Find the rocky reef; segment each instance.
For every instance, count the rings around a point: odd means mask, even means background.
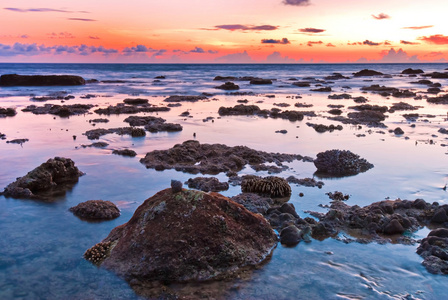
[[[301,155],[292,154],[270,153],[256,150],[243,146],[230,147],[222,144],[201,144],[197,141],[193,140],[188,140],[181,144],[177,144],[167,150],[155,150],[146,154],[146,156],[139,161],[148,168],[153,168],[160,171],[167,169],[173,169],[193,174],[201,173],[206,174],[217,174],[221,172],[235,171],[239,171],[247,164],[252,165],[261,165],[267,162],[274,163],[278,166],[283,166],[281,162],[290,162],[294,160],[299,160],[303,158]]]
[[[70,158],[56,157],[50,159],[24,176],[9,184],[4,190],[2,194],[6,197],[35,199],[46,200],[51,200],[52,194],[64,193],[67,188],[78,181],[80,176],[84,175],[75,165]]]
[[[229,278],[233,278],[241,270],[261,263],[271,252],[277,241],[277,236],[263,216],[252,213],[240,205],[217,193],[208,194],[201,191],[185,190],[175,193],[170,189],[164,189],[145,201],[135,212],[132,218],[128,222],[113,229],[109,235],[100,243],[87,250],[84,257],[100,266],[113,271],[134,286],[153,281],[169,283],[174,282],[193,282]]]
[[[84,85],[85,81],[82,77],[73,75],[25,75],[9,74],[5,74],[0,76],[0,86],[61,86]]]
[[[69,209],[72,213],[82,219],[95,221],[96,220],[109,220],[114,219],[120,216],[120,211],[115,204],[110,201],[98,200],[88,200],[77,205]]]
[[[334,149],[323,152],[318,153],[317,158],[313,161],[316,167],[318,172],[328,174],[328,175],[343,176],[355,175],[373,168],[373,164],[369,163],[366,159],[360,157],[359,155],[355,154],[348,150],[342,150]]]

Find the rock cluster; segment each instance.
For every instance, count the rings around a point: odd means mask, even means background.
[[[437,274],[448,274],[448,228],[438,228],[430,232],[427,237],[422,240],[420,245],[417,249],[417,253],[425,259],[422,263],[430,273]]]
[[[132,126],[144,126],[146,130],[153,133],[165,131],[169,132],[182,131],[183,127],[179,124],[170,123],[166,123],[166,120],[162,118],[150,116],[130,116],[123,121],[128,123]]]
[[[313,161],[318,171],[330,175],[340,176],[344,176],[355,175],[373,168],[373,164],[369,163],[366,159],[360,157],[359,155],[355,154],[348,150],[343,150],[333,149],[318,153],[317,158]]]
[[[206,192],[216,192],[228,190],[229,186],[230,185],[226,182],[220,182],[217,178],[213,177],[198,177],[194,178],[191,178],[187,180],[186,184],[187,184],[189,188],[192,188],[200,190]]]
[[[19,178],[14,182],[9,184],[4,190],[3,195],[7,197],[18,198],[40,199],[45,200],[49,198],[46,194],[53,191],[58,192],[63,192],[67,186],[67,184],[73,184],[78,182],[79,177],[84,174],[77,168],[72,160],[68,158],[58,157],[50,159],[24,176]]]
[[[15,116],[17,113],[15,109],[13,108],[4,108],[0,107],[0,118],[3,117],[8,117]]]
[[[225,83],[219,86],[218,86],[213,87],[217,89],[228,90],[239,90],[239,86],[232,82],[225,82]]]
[[[282,162],[290,162],[297,159],[302,159],[302,156],[293,154],[270,153],[256,150],[243,146],[230,147],[222,144],[201,144],[197,141],[193,140],[189,140],[180,144],[176,144],[173,148],[166,150],[155,150],[146,154],[146,156],[139,161],[148,168],[153,168],[157,170],[174,169],[193,174],[201,173],[206,174],[217,174],[221,172],[236,171],[240,171],[246,164],[253,165],[258,165],[270,162],[282,167]]]
[[[127,105],[124,103],[119,103],[115,106],[109,106],[106,108],[100,108],[95,110],[95,113],[100,114],[109,115],[114,114],[118,115],[119,114],[134,114],[142,112],[161,112],[168,111],[171,109],[168,107],[163,107],[155,106],[150,104],[132,105]]]
[[[166,189],[146,200],[135,212],[132,218],[126,223],[113,229],[106,239],[86,252],[85,257],[93,261],[98,261],[102,267],[113,271],[131,283],[156,281],[169,282],[183,282],[230,278],[236,275],[241,269],[256,265],[263,261],[270,253],[277,241],[276,235],[268,223],[262,216],[252,213],[240,205],[219,194],[189,190],[173,193],[170,189]]]
[[[86,135],[88,139],[92,140],[94,139],[98,139],[103,135],[115,133],[119,135],[130,135],[133,137],[138,137],[145,136],[146,134],[144,130],[140,128],[130,127],[121,127],[117,128],[108,128],[110,129],[99,128],[86,131],[83,135]]]
[[[115,204],[110,201],[98,200],[88,200],[77,205],[69,209],[72,213],[82,219],[91,220],[109,220],[114,219],[120,216],[120,211]]]
[[[25,75],[9,74],[1,75],[0,80],[0,86],[61,86],[84,85],[85,81],[82,77],[73,75]]]
[[[34,114],[48,114],[57,115],[61,117],[67,117],[73,115],[79,115],[88,113],[89,111],[95,105],[87,104],[60,105],[46,104],[43,106],[39,107],[35,105],[29,105],[21,111],[27,112],[31,112]]]
[[[334,124],[329,125],[319,124],[315,124],[308,122],[306,124],[311,127],[317,132],[321,133],[328,132],[326,131],[332,132],[335,130],[341,130],[344,128],[340,125],[332,125]]]

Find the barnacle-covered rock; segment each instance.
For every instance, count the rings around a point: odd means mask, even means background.
[[[87,250],[85,251],[84,256],[85,259],[95,264],[99,264],[106,258],[110,251],[112,247],[112,242],[108,241],[109,242],[101,242],[93,246]]]
[[[270,176],[263,178],[255,176],[243,179],[241,186],[242,192],[249,193],[257,193],[269,195],[272,197],[289,197],[291,194],[291,188],[288,182],[283,178],[274,176]]]
[[[317,157],[314,161],[317,171],[331,175],[342,176],[355,175],[359,173],[364,172],[374,167],[373,164],[369,163],[366,159],[362,158],[358,155],[351,152],[347,150],[342,150],[334,149],[323,152],[318,153]]]

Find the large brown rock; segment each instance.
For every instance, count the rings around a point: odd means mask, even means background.
[[[267,221],[260,215],[252,213],[242,206],[219,194],[189,190],[185,190],[175,193],[170,189],[165,189],[147,200],[138,208],[129,222],[114,228],[106,239],[86,251],[85,258],[115,272],[130,282],[150,282],[154,281],[175,282],[199,281],[232,277],[243,267],[256,265],[264,260],[276,244],[278,238]]]
[[[11,74],[7,74],[0,77],[0,86],[61,86],[84,85],[85,81],[82,77],[73,75],[23,75]]]
[[[110,201],[98,200],[88,200],[77,205],[69,209],[72,213],[82,219],[95,221],[96,220],[109,220],[114,219],[120,216],[120,211],[116,205]]]
[[[18,198],[27,198],[34,199],[51,200],[52,192],[58,193],[63,192],[72,184],[78,182],[79,177],[84,174],[76,167],[70,158],[56,157],[50,159],[24,176],[19,178],[14,182],[9,184],[4,190],[3,195],[7,197]]]

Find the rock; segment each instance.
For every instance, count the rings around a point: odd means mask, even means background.
[[[258,107],[260,106],[252,105],[248,105],[240,104],[233,107],[220,107],[218,111],[218,114],[222,116],[233,115],[251,115],[258,114],[262,110]]]
[[[122,101],[126,104],[133,105],[141,105],[148,104],[148,99],[136,98],[127,98]]]
[[[174,169],[192,174],[196,174],[200,172],[204,174],[217,174],[221,172],[236,171],[240,171],[246,164],[253,165],[258,165],[267,162],[273,162],[282,167],[281,162],[290,161],[303,158],[299,155],[274,153],[270,153],[259,151],[243,146],[230,147],[222,144],[201,144],[193,139],[180,144],[176,144],[173,148],[166,150],[157,150],[147,153],[145,157],[139,161],[148,168],[153,168],[157,170]]]
[[[76,115],[87,114],[94,105],[88,104],[61,105],[45,104],[44,106],[38,107],[34,105],[29,105],[21,111],[27,112],[31,112],[34,114],[48,114],[57,115],[61,117],[68,117],[72,115]]]
[[[119,135],[130,135],[133,137],[138,137],[143,136],[146,134],[141,128],[129,127],[121,127],[119,128],[112,128],[106,129],[100,128],[86,131],[83,135],[86,135],[88,139],[92,140],[93,139],[99,139],[99,137],[103,136],[103,135],[115,133]]]
[[[1,75],[0,80],[0,86],[63,86],[84,85],[85,81],[82,77],[78,76],[70,75],[25,75],[9,74]]]
[[[304,178],[300,179],[296,178],[293,176],[289,176],[287,179],[288,182],[304,186],[311,187],[315,187],[322,188],[322,187],[324,184],[325,183],[321,181],[317,181],[313,178]]]
[[[256,193],[269,195],[271,197],[289,197],[291,194],[291,188],[286,180],[282,178],[274,176],[269,176],[264,178],[256,176],[250,176],[252,177],[247,177],[242,180],[241,186],[242,192],[247,193]]]
[[[333,73],[332,75],[324,77],[325,80],[336,80],[345,79],[349,79],[349,77],[344,76],[340,73]]]
[[[420,69],[416,69],[408,68],[404,70],[400,73],[403,74],[419,74],[424,73],[424,71]]]
[[[359,155],[355,154],[350,151],[346,150],[340,150],[334,149],[323,152],[318,153],[317,158],[313,161],[316,167],[318,172],[322,172],[331,175],[342,176],[355,175],[373,168],[373,165],[363,158],[360,158]]]
[[[338,201],[344,201],[348,200],[350,196],[346,194],[345,196],[342,192],[337,191],[333,192],[335,193],[329,192],[325,194],[328,195],[331,200]]]
[[[311,83],[310,85],[310,82],[305,82],[297,81],[299,82],[295,82],[291,84],[294,85],[298,87],[310,87]]]
[[[17,113],[15,109],[16,108],[1,108],[0,106],[0,118],[5,117],[11,117],[16,115]]]
[[[387,234],[401,234],[405,231],[403,227],[397,219],[392,219],[384,228],[384,233]]]
[[[179,95],[172,95],[162,101],[167,102],[196,102],[202,100],[207,100],[208,98],[208,97],[201,95],[202,96],[197,96]]]
[[[311,127],[317,132],[321,133],[328,132],[326,131],[332,132],[335,130],[341,130],[344,128],[340,125],[333,125],[333,124],[326,126],[328,125],[320,124],[315,124],[308,122],[306,124]]]
[[[239,86],[232,82],[225,82],[225,83],[219,86],[218,86],[213,87],[217,89],[228,90],[239,90]]]
[[[294,246],[298,244],[302,239],[302,231],[298,229],[295,225],[291,225],[289,226],[284,228],[280,233],[280,243],[286,246]]]
[[[187,187],[192,188],[200,190],[206,192],[216,192],[228,190],[229,186],[230,185],[226,182],[220,182],[217,178],[213,177],[198,177],[194,178],[190,178],[187,182],[184,182],[189,186]]]
[[[363,105],[350,106],[349,109],[353,109],[357,111],[376,111],[384,113],[388,111],[388,107],[387,106],[383,106],[366,104],[361,104]]]
[[[27,138],[23,139],[15,139],[7,141],[6,143],[17,144],[23,145],[22,144],[29,141],[29,139],[25,139]]]
[[[97,256],[93,250],[87,250],[84,257],[117,274],[129,282],[192,282],[230,278],[238,275],[240,269],[258,265],[270,254],[277,241],[276,235],[265,219],[261,216],[250,212],[242,206],[219,194],[187,190],[172,194],[171,189],[165,189],[146,200],[135,212],[132,218],[126,223],[113,229],[106,239],[90,249],[102,248]]]
[[[373,76],[384,75],[383,73],[377,71],[366,69],[364,69],[360,71],[355,73],[354,74],[355,77],[369,76]]]
[[[230,198],[231,200],[244,206],[245,208],[254,213],[266,214],[266,213],[273,203],[272,199],[268,197],[264,197],[254,193],[242,193],[240,194]]]
[[[404,134],[404,131],[399,127],[398,127],[393,130],[393,131],[395,135],[400,135]]]
[[[182,187],[183,185],[181,181],[175,180],[171,180],[171,189],[173,193],[177,193],[182,191],[183,190]]]
[[[349,94],[344,93],[342,94],[336,94],[330,95],[329,94],[328,99],[340,100],[341,99],[350,99],[353,97]]]
[[[431,97],[427,98],[427,102],[437,104],[448,104],[448,94],[446,94],[441,96],[435,97]]]
[[[6,197],[19,198],[39,199],[44,200],[51,200],[52,198],[51,192],[65,192],[65,189],[77,182],[80,176],[84,175],[74,164],[74,163],[70,158],[55,157],[42,164],[24,176],[19,178],[14,182],[9,184],[4,190],[2,194]]]
[[[444,223],[448,220],[446,212],[443,208],[440,208],[436,210],[431,220],[431,223]]]
[[[300,218],[295,209],[294,205],[291,203],[283,203],[280,208],[278,208],[279,211],[283,213],[287,213],[290,214],[296,218]]]
[[[394,103],[389,110],[389,112],[393,112],[399,110],[399,111],[408,110],[417,110],[419,107],[411,105],[407,103],[403,102],[398,102],[400,103]]]
[[[127,105],[124,103],[119,103],[115,106],[109,106],[106,108],[100,108],[95,110],[95,113],[100,114],[109,115],[114,114],[118,115],[119,114],[134,114],[142,112],[159,112],[170,111],[170,107],[162,107],[154,106],[150,104],[132,105]]]
[[[259,85],[263,85],[272,84],[272,80],[270,79],[255,78],[251,80],[250,79],[250,84]]]
[[[446,72],[443,73],[439,72],[433,72],[431,73],[427,73],[422,75],[422,76],[434,78],[432,79],[447,79],[448,77],[448,73]]]
[[[427,237],[423,239],[417,249],[417,253],[425,259],[422,263],[429,272],[435,274],[448,274],[448,228],[438,228],[430,232]]]
[[[433,94],[437,94],[441,92],[441,89],[437,87],[430,87],[432,88],[428,88],[427,91],[428,93]]]
[[[311,91],[320,92],[331,92],[332,90],[332,88],[330,87],[321,87],[323,88],[311,89]]]
[[[82,219],[91,220],[109,220],[114,219],[120,216],[120,211],[115,204],[110,201],[98,200],[90,200],[81,203],[69,209],[72,213]]]
[[[328,113],[334,115],[340,115],[342,114],[342,110],[335,108],[330,110],[329,109]]]
[[[113,150],[113,152],[111,153],[118,155],[131,157],[135,157],[137,154],[134,150],[128,149],[123,149],[119,150]]]

